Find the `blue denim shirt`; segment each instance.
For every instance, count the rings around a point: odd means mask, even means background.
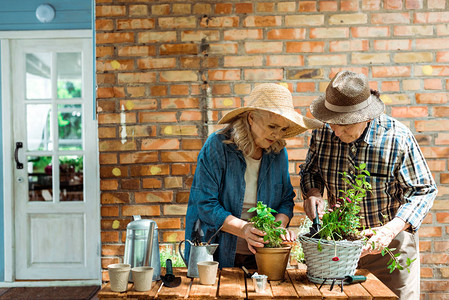
[[[185,238],[191,240],[195,222],[200,218],[202,231],[205,235],[204,241],[208,240],[222,225],[227,217],[231,215],[240,218],[242,212],[245,189],[245,183],[244,176],[246,168],[246,163],[242,152],[238,150],[235,144],[226,144],[222,142],[230,137],[216,132],[210,135],[199,154],[195,173],[190,193],[186,218]],[[272,153],[264,153],[261,160],[257,189],[257,199],[277,211],[286,215],[292,219],[295,193],[291,184],[288,169],[288,157],[285,147],[278,154]],[[233,267],[236,250],[237,236],[221,231],[212,242],[220,244],[213,258],[218,261],[220,268],[227,267]],[[185,257],[188,262],[190,246],[186,243]]]

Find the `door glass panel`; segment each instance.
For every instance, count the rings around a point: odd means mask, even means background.
[[[26,56],[26,99],[51,99],[51,53],[27,53]]]
[[[82,107],[80,104],[74,105],[66,104],[64,105],[58,105],[58,120],[59,142],[59,150],[82,150]]]
[[[28,156],[27,158],[28,166],[27,164],[28,172],[29,196],[29,201],[52,201],[53,199],[52,195],[53,191],[52,184],[52,156]]]
[[[51,128],[51,104],[26,104],[27,124],[27,147],[30,152],[35,150],[42,151],[48,151],[53,150],[53,136]]]
[[[82,80],[81,53],[57,53],[57,98],[61,99],[80,98],[82,90]]]
[[[60,201],[83,201],[83,156],[59,156],[60,174]]]

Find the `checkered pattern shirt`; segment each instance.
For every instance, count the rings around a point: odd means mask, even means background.
[[[305,163],[300,166],[301,184],[301,190],[304,197],[310,189],[317,188],[323,193],[326,187],[328,202],[334,204],[338,196],[338,190],[344,190],[344,184],[339,173],[345,171],[351,174],[355,174],[357,170],[353,167],[365,163],[370,176],[366,178],[372,184],[372,193],[368,193],[361,203],[361,223],[367,227],[381,226],[396,217],[400,218],[411,225],[412,232],[418,230],[424,218],[430,209],[437,194],[437,190],[434,180],[416,140],[410,130],[398,121],[386,115],[382,115],[370,122],[365,131],[359,139],[349,144],[341,142],[327,124],[321,128],[314,130]]]

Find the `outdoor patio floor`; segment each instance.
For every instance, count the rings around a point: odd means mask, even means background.
[[[64,300],[98,300],[97,295],[100,289],[100,286],[69,286],[67,287],[20,287],[4,288],[0,288],[0,299],[3,300]]]

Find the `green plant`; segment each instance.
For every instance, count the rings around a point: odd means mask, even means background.
[[[160,250],[160,262],[162,267],[166,267],[166,260],[171,258],[172,262],[172,266],[175,267],[186,267],[186,266],[179,253],[179,252],[169,249],[172,247],[165,247]]]
[[[371,185],[366,178],[371,174],[365,169],[367,164],[361,164],[359,167],[355,166],[357,173],[354,178],[346,172],[339,172],[345,184],[345,190],[339,190],[340,195],[335,204],[331,205],[327,212],[323,215],[321,228],[318,234],[321,239],[336,241],[341,240],[352,240],[363,239],[365,243],[369,240],[360,234],[359,230],[361,227],[360,221],[362,217],[359,215],[360,209],[360,203],[371,189]],[[389,254],[391,258],[386,267],[392,272],[396,269],[402,270],[405,267],[400,264],[399,259],[400,253],[394,254],[395,248],[384,247],[381,252],[382,256]],[[408,257],[405,268],[410,272],[409,267],[413,261]],[[339,259],[336,254],[331,260],[338,261]],[[318,251],[321,246],[318,242]],[[374,249],[375,245],[371,245]]]
[[[264,247],[271,248],[280,248],[283,241],[281,237],[282,234],[286,234],[286,230],[279,227],[281,225],[281,221],[275,221],[275,218],[272,213],[276,213],[278,212],[259,201],[258,200],[257,206],[249,209],[248,212],[252,212],[256,211],[256,216],[252,217],[250,220],[253,224],[255,228],[265,232],[264,241],[267,242]]]

